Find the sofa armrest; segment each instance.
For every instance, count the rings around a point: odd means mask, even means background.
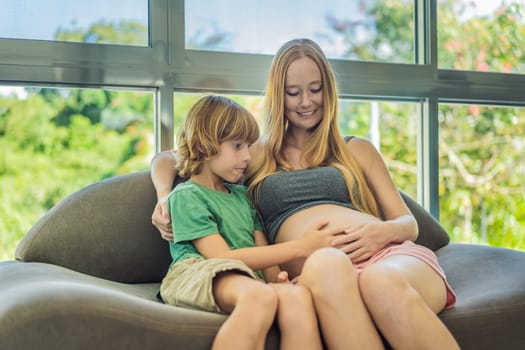
[[[400,192],[402,197],[417,221],[419,233],[415,243],[425,246],[435,251],[440,248],[446,245],[450,242],[450,238],[447,232],[433,216],[417,202],[405,193]]]

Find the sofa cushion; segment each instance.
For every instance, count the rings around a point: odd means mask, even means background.
[[[156,201],[156,197],[149,170],[113,177],[88,186],[72,194],[59,203],[38,221],[17,246],[15,257],[19,260],[29,262],[43,262],[57,265],[98,277],[120,282],[136,283],[159,282],[164,276],[171,261],[167,242],[162,239],[158,231],[151,223],[151,215]]]
[[[155,291],[160,287],[158,283],[125,284],[98,278],[50,264],[18,262],[7,265],[0,261],[1,298],[0,309],[0,349],[19,350],[95,349],[99,350],[122,349],[130,350],[149,349],[209,349],[219,327],[225,319],[224,315],[161,304],[155,300]],[[274,329],[271,336],[274,342],[278,342],[278,334]]]

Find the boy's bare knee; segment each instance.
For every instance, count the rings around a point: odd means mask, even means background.
[[[277,294],[279,298],[278,315],[278,319],[281,330],[288,329],[291,327],[295,329],[302,329],[306,331],[312,331],[316,329],[315,326],[317,325],[315,308],[312,295],[308,289],[300,285],[285,285],[277,287]]]
[[[263,283],[258,283],[253,286],[242,292],[244,301],[251,305],[254,307],[259,307],[271,309],[276,309],[278,304],[278,299],[277,295],[273,289],[269,286]]]
[[[312,298],[311,294],[309,290],[303,286],[299,285],[294,285],[290,284],[277,289],[277,293],[279,301],[279,305],[300,305],[302,306],[313,305]]]
[[[256,283],[251,286],[242,289],[239,293],[239,297],[235,306],[235,313],[246,315],[247,317],[254,326],[260,324],[271,324],[276,314],[278,306],[278,300],[277,293],[269,286],[263,283]]]

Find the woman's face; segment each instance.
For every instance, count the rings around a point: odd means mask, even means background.
[[[287,119],[290,127],[301,129],[310,130],[318,125],[322,118],[323,114],[323,89],[321,73],[316,63],[311,59],[307,57],[302,57],[292,62],[287,70],[285,82],[285,116]]]

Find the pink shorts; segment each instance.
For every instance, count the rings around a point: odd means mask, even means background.
[[[439,264],[436,254],[431,250],[421,245],[418,245],[411,241],[407,240],[401,244],[392,244],[381,250],[366,261],[355,264],[356,270],[360,273],[366,266],[380,261],[388,257],[396,255],[403,255],[416,257],[426,263],[441,276],[446,286],[447,292],[447,301],[445,307],[446,308],[452,307],[456,301],[456,295],[446,279],[445,273]]]

